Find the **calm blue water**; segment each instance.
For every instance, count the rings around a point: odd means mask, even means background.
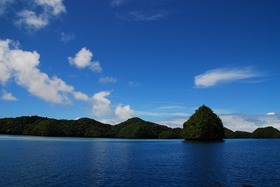
[[[250,184],[256,186],[279,186],[280,182],[280,139],[250,139],[228,140],[218,143],[187,143],[180,140],[138,140],[116,139],[95,139],[73,138],[48,138],[24,136],[12,136],[0,135],[0,186],[97,186],[214,186],[241,186],[245,184]]]

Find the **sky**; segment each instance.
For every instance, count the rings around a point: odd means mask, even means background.
[[[60,119],[75,119],[87,117],[111,124],[116,124],[133,117],[139,117],[145,120],[173,127],[179,127],[202,105],[208,106],[222,119],[224,126],[234,130],[252,131],[258,127],[271,126],[280,129],[280,1],[276,0],[152,0],[85,0],[81,1],[61,0],[0,0],[0,118],[36,115]]]

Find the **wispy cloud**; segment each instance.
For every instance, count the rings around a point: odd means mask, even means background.
[[[110,5],[114,7],[115,6],[119,6],[125,3],[127,0],[111,0],[110,3]]]
[[[14,3],[14,0],[1,0],[0,3],[0,16],[4,15],[6,12],[7,7],[13,3]]]
[[[66,43],[74,39],[75,37],[76,36],[72,33],[69,33],[61,32],[61,36],[60,41]]]
[[[160,20],[166,17],[167,16],[167,12],[165,11],[128,11],[130,12],[121,13],[117,13],[116,16],[120,19],[126,21],[155,21]]]
[[[260,74],[252,70],[252,68],[247,67],[245,68],[235,68],[231,69],[225,68],[210,70],[206,72],[195,77],[195,83],[196,87],[201,88],[211,87],[221,83],[224,83],[236,81],[246,79],[262,76]]]
[[[129,81],[128,84],[129,87],[131,88],[135,88],[140,86],[140,83],[138,82],[133,81]]]
[[[116,83],[117,82],[117,78],[111,77],[101,77],[99,80],[99,82],[104,84],[109,83]]]

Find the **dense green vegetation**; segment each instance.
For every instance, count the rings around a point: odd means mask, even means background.
[[[87,137],[110,138],[163,138],[167,139],[180,138],[184,138],[185,129],[179,128],[172,128],[154,123],[145,121],[139,118],[133,118],[116,125],[105,124],[89,118],[81,118],[77,120],[60,120],[47,118],[36,116],[29,117],[5,118],[0,119],[0,134],[28,135],[43,136],[76,137]],[[227,128],[224,128],[224,132],[225,138],[280,138],[280,131],[272,127],[257,128],[253,133],[242,131],[233,131]]]
[[[258,128],[251,133],[250,132],[242,131],[237,131],[233,132],[232,130],[225,128],[224,127],[225,137],[228,138],[280,138],[280,131],[277,129],[273,127],[269,126],[270,127],[264,127]]]
[[[199,107],[191,117],[183,125],[183,137],[187,140],[222,140],[224,137],[224,130],[222,122],[219,117],[215,114],[213,112],[210,108],[204,105],[200,107]]]
[[[0,119],[0,134],[30,135],[41,136],[56,136],[87,137],[93,137],[116,138],[181,138],[181,129],[177,128],[173,129],[166,126],[160,125],[142,120],[138,118],[133,118],[114,126],[108,124],[104,124],[95,120],[87,118],[83,118],[76,120],[60,120],[40,117],[38,116],[32,116],[30,117],[6,118]]]
[[[280,138],[280,131],[277,129],[270,126],[269,127],[259,128],[254,131],[253,130],[252,137],[255,138]]]

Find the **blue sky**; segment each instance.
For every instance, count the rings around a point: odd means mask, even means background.
[[[258,127],[271,125],[280,129],[280,89],[278,85],[280,81],[280,2],[276,0],[232,0],[228,1],[216,0],[212,1],[204,0],[87,0],[80,1],[59,0],[0,0],[0,117],[9,117],[37,115],[56,118],[71,119],[87,117],[114,124],[135,116],[172,127],[180,127],[198,107],[204,104],[213,109],[221,118],[225,126],[235,130],[244,130],[251,131]]]

